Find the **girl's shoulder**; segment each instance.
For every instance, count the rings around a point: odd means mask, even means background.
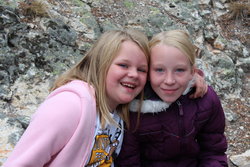
[[[95,91],[93,87],[91,85],[84,81],[78,80],[74,80],[58,88],[53,91],[52,91],[48,97],[49,98],[58,94],[59,93],[66,92],[70,92],[76,94],[81,98],[85,97],[86,98],[95,98]]]
[[[201,98],[200,99],[204,101],[210,101],[214,103],[214,102],[219,101],[219,97],[215,91],[212,86],[208,86],[208,89],[206,94]]]
[[[197,105],[198,107],[199,105],[199,109],[203,111],[207,110],[211,110],[216,108],[221,108],[221,104],[219,96],[217,94],[214,89],[210,86],[208,86],[208,88],[207,92],[203,97],[195,99],[193,99]]]

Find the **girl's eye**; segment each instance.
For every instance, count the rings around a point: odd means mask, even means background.
[[[124,68],[128,68],[129,67],[125,64],[119,64],[117,65]]]
[[[176,69],[176,72],[184,72],[186,70],[182,68],[178,68],[180,69]]]
[[[155,71],[158,72],[163,72],[164,71],[163,68],[156,68]]]
[[[146,69],[140,68],[138,70],[139,72],[143,72],[146,73],[148,71]]]

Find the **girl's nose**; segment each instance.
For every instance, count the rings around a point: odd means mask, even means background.
[[[137,69],[130,69],[128,73],[129,78],[130,77],[134,77],[134,78],[138,76],[138,72]]]
[[[173,74],[169,73],[167,74],[166,75],[164,81],[164,83],[170,85],[175,84],[175,82],[176,82],[174,77]]]

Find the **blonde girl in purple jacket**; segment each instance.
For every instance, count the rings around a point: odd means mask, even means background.
[[[112,166],[114,157],[119,153],[123,137],[123,121],[128,122],[128,103],[134,99],[141,91],[146,83],[148,68],[149,54],[147,37],[143,34],[134,30],[128,30],[124,31],[118,30],[112,30],[104,33],[83,58],[80,62],[56,80],[50,94],[40,106],[34,115],[28,127],[4,165],[4,167],[73,167],[96,166]]]

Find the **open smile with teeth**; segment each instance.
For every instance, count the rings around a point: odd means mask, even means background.
[[[127,87],[128,88],[135,89],[136,86],[131,84],[125,83],[121,83],[121,85]]]

